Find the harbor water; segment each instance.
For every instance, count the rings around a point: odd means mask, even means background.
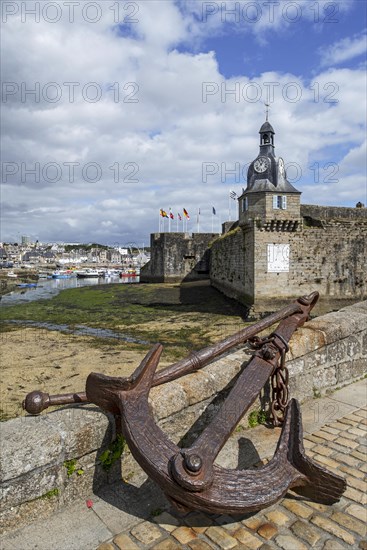
[[[1,307],[8,305],[14,305],[42,299],[49,299],[56,295],[61,291],[66,289],[87,286],[111,284],[125,284],[138,283],[140,277],[136,276],[119,278],[118,277],[104,278],[80,278],[74,277],[67,279],[39,279],[36,287],[28,288],[17,288],[13,291],[3,296],[0,303]]]

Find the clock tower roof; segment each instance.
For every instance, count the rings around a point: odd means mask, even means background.
[[[266,132],[273,132],[271,133],[275,134],[274,130],[271,124],[267,121],[265,122],[264,122],[259,131],[260,134]]]
[[[262,125],[260,129],[260,149],[257,158],[250,164],[247,175],[247,187],[243,194],[260,192],[289,193],[301,194],[287,179],[284,163],[283,159],[275,157],[274,148],[274,129],[267,119]]]

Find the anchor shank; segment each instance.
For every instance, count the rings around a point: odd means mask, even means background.
[[[273,373],[279,361],[281,349],[288,350],[287,344],[292,335],[307,319],[311,308],[311,304],[301,304],[302,311],[282,320],[273,334],[277,336],[278,345],[273,347],[273,357],[265,357],[265,350],[252,358],[246,368],[242,371],[229,394],[215,417],[198,438],[190,450],[190,454],[205,455],[205,461],[213,463],[217,455],[240,420],[255,400],[268,379]]]
[[[288,348],[288,343],[294,331],[306,321],[310,311],[316,302],[319,295],[315,293],[298,302],[300,307],[297,313],[281,321],[275,332],[273,332],[274,340],[272,344],[263,347],[251,360],[247,366],[240,374],[229,394],[215,417],[189,449],[184,449],[172,459],[172,474],[178,483],[191,491],[202,491],[211,485],[213,476],[213,466],[215,459],[239,421],[255,400],[260,391],[274,371],[280,358],[281,351],[286,352]]]

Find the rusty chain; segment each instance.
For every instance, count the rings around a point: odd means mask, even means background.
[[[250,347],[257,356],[260,352],[264,359],[272,359],[279,350],[280,354],[278,363],[270,379],[271,391],[270,416],[274,427],[280,426],[284,423],[285,411],[289,401],[289,373],[285,363],[285,357],[289,347],[286,341],[278,334],[273,332],[270,336],[261,338],[256,336],[249,341]],[[279,345],[275,338],[281,340],[283,346]]]

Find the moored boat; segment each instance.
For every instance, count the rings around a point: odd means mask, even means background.
[[[114,269],[104,269],[106,270],[102,270],[102,273],[103,277],[108,278],[119,277],[120,273],[120,270]]]
[[[57,279],[68,279],[72,277],[73,276],[73,272],[70,270],[57,270],[52,273],[52,278]]]
[[[131,278],[136,277],[140,274],[138,274],[136,269],[128,269],[128,270],[121,272],[119,276],[121,277],[119,278]]]
[[[97,278],[102,277],[100,270],[93,269],[89,268],[86,269],[80,270],[79,270],[75,272],[78,278]]]

